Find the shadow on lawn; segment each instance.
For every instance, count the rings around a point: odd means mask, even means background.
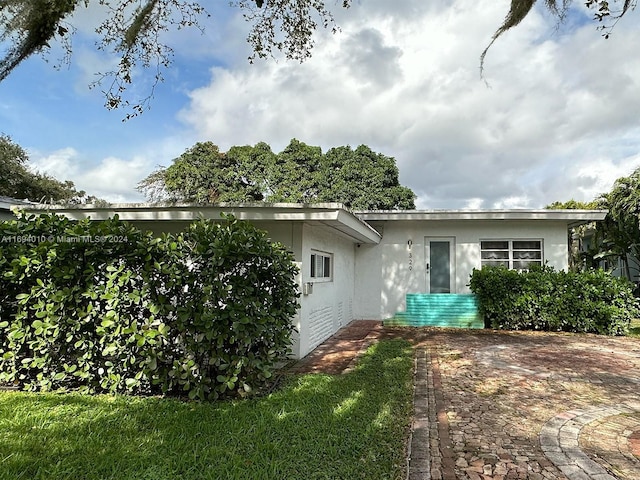
[[[371,347],[351,373],[338,376],[314,374],[290,377],[282,389],[266,397],[245,401],[221,402],[213,404],[184,402],[170,399],[67,395],[39,395],[9,392],[0,394],[0,479],[175,479],[293,479],[402,478],[404,463],[404,442],[411,415],[412,351],[407,341],[397,339],[381,342]]]

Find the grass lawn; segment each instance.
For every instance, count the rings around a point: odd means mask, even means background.
[[[395,339],[383,341],[371,347],[353,372],[338,376],[315,374],[291,377],[281,389],[265,397],[244,401],[205,403],[183,402],[171,399],[0,392],[0,479],[71,479],[75,480],[228,479],[400,479],[405,477],[405,445],[412,407],[412,350],[407,341]]]
[[[630,327],[629,329],[628,336],[640,338],[640,319],[636,319],[631,321]]]

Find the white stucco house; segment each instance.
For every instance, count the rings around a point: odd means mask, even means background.
[[[221,213],[230,213],[267,231],[271,239],[283,243],[293,252],[300,270],[298,281],[301,289],[300,308],[294,321],[298,331],[293,351],[296,357],[303,357],[339,329],[356,319],[388,320],[407,310],[407,299],[412,295],[424,294],[446,300],[457,295],[469,297],[468,281],[473,269],[488,265],[502,264],[510,268],[521,269],[529,265],[546,263],[558,269],[568,269],[569,238],[568,231],[572,226],[604,219],[606,210],[527,210],[349,211],[339,204],[226,204],[202,206],[188,205],[120,204],[101,207],[86,205],[68,207],[45,205],[26,207],[27,212],[36,213],[50,211],[75,219],[103,220],[116,215],[140,228],[158,233],[182,231],[193,220],[200,218],[219,220]]]

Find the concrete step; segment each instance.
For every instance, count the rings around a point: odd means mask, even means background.
[[[476,297],[471,294],[406,294],[406,311],[397,313],[390,319],[384,320],[384,325],[395,326],[423,326],[465,328],[484,328],[484,323],[479,313]]]

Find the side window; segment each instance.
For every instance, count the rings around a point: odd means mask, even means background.
[[[324,252],[312,251],[310,258],[310,277],[318,281],[332,281],[333,254]]]
[[[544,260],[543,257],[543,251],[542,240],[485,240],[481,242],[481,262],[482,266],[503,266],[510,269],[522,270],[528,268],[532,265],[542,265]]]

